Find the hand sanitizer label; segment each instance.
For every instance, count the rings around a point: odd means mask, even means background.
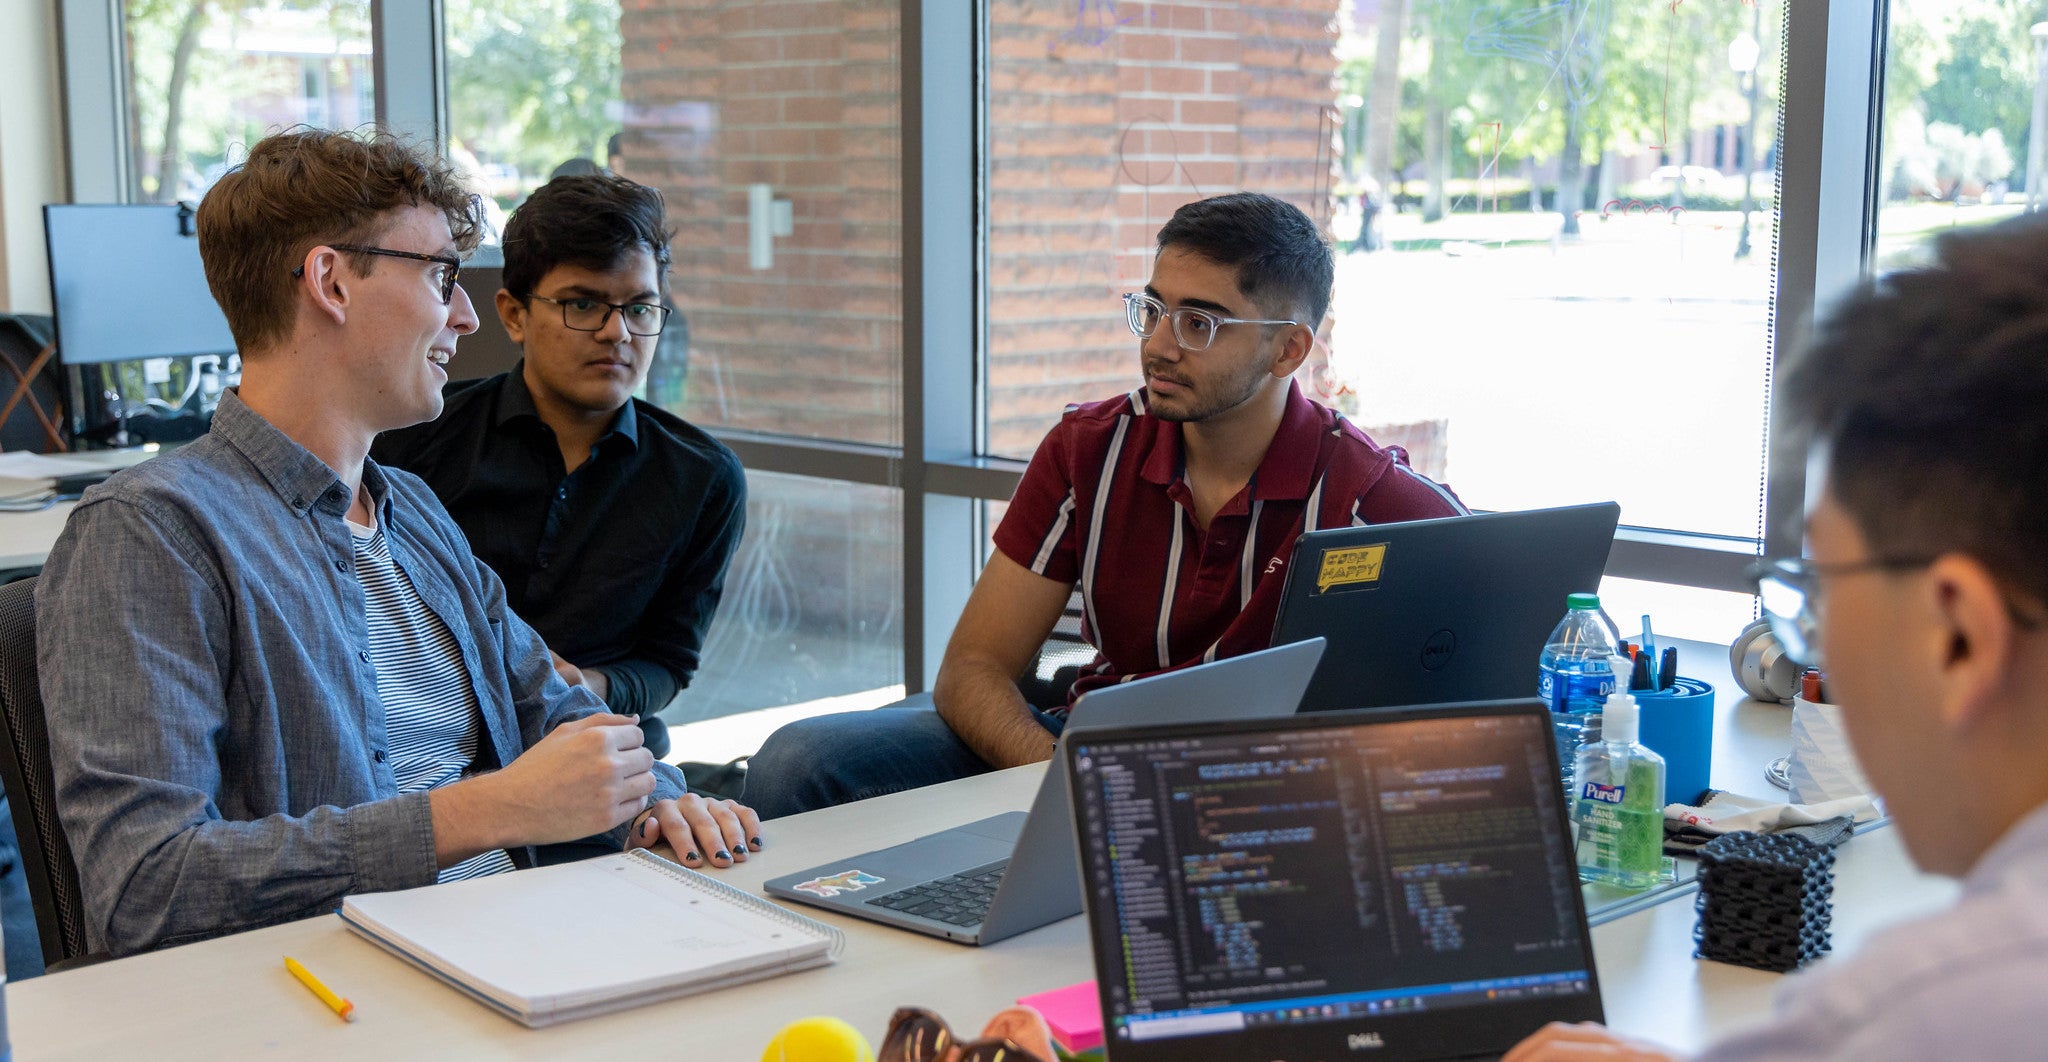
[[[1627,786],[1610,786],[1592,782],[1588,782],[1583,785],[1581,796],[1582,799],[1615,806],[1623,805]]]

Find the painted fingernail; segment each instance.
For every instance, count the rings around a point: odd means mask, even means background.
[[[690,851],[685,854],[683,858],[689,862],[695,862],[700,861],[701,857],[697,851]]]
[[[714,858],[720,860],[725,860],[730,861],[732,857],[728,851],[720,850],[715,854]]]
[[[762,848],[762,841],[757,837],[749,839],[749,844],[756,852]]]

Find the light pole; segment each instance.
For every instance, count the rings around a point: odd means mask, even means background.
[[[1737,261],[1747,258],[1751,252],[1750,217],[1754,204],[1752,187],[1751,158],[1757,122],[1758,102],[1758,83],[1757,68],[1762,53],[1758,37],[1761,31],[1761,0],[1754,4],[1755,20],[1753,32],[1739,36],[1728,46],[1728,57],[1731,68],[1745,79],[1745,93],[1747,105],[1746,129],[1737,147],[1737,169],[1742,185],[1739,234],[1734,256]]]

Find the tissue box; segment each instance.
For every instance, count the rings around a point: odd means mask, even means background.
[[[1792,748],[1787,771],[1792,803],[1816,804],[1869,793],[1870,787],[1851,750],[1841,723],[1839,706],[1794,697],[1793,703]]]

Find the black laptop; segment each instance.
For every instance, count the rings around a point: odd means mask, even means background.
[[[1571,593],[1597,591],[1620,514],[1617,503],[1495,513],[1309,532],[1296,539],[1273,635],[1276,646],[1316,636],[1327,638],[1328,648],[1302,702],[1302,711],[1518,698],[1535,694],[1539,656]]]
[[[1496,1057],[1547,1022],[1601,1020],[1602,1010],[1547,711],[1533,700],[1320,713],[1263,721],[1069,730],[1064,740],[1108,1056],[1115,1062],[1345,1058],[1428,1060]]]

